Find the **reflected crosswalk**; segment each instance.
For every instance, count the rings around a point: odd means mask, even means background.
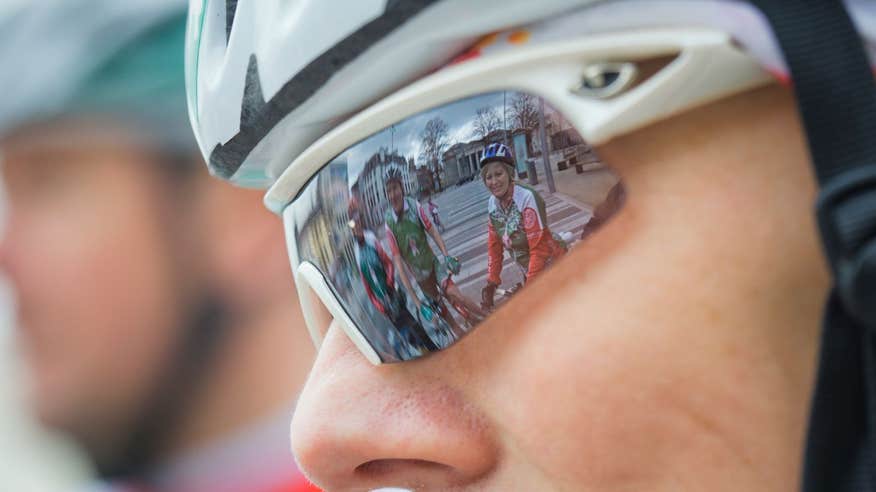
[[[459,257],[462,264],[461,272],[454,277],[454,281],[469,298],[479,301],[481,288],[485,285],[487,276],[487,205],[489,193],[481,181],[477,180],[459,186],[456,186],[434,196],[433,200],[439,208],[440,217],[445,227],[442,235],[451,255]],[[553,232],[561,233],[568,232],[575,238],[579,237],[585,225],[592,217],[592,210],[587,206],[579,203],[561,194],[550,194],[544,185],[536,185],[536,189],[544,199],[547,208],[548,222]],[[505,253],[502,285],[509,286],[522,280],[524,272]]]

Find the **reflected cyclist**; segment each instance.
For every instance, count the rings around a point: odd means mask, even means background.
[[[374,233],[363,228],[358,201],[354,197],[347,208],[354,240],[355,258],[365,290],[374,308],[389,319],[398,330],[404,340],[415,346],[421,346],[430,351],[437,350],[437,347],[426,333],[421,325],[407,309],[404,292],[398,290],[395,284],[393,260],[386,253]]]
[[[538,192],[528,186],[514,181],[514,161],[510,149],[500,142],[488,145],[480,162],[482,179],[491,194],[488,203],[488,278],[486,286],[482,290],[482,304],[485,309],[493,308],[495,291],[501,283],[503,249],[508,250],[512,258],[525,272],[525,280],[529,281],[566,252],[568,246],[560,237],[553,234],[548,226],[545,202]]]
[[[440,232],[444,232],[445,228],[440,218],[439,209],[438,205],[434,203],[432,195],[430,194],[427,199],[427,204],[429,212],[435,224],[438,228]]]
[[[413,198],[405,196],[401,171],[392,166],[387,172],[385,178],[386,193],[390,206],[385,213],[386,233],[396,266],[400,272],[404,272],[402,261],[406,262],[424,295],[438,308],[440,316],[446,320],[457,334],[462,334],[461,329],[441,300],[442,293],[455,302],[463,305],[476,315],[486,316],[482,309],[463,295],[449,277],[449,273],[459,273],[460,265],[458,258],[449,255],[447,247],[440,234],[429,218],[426,210]],[[421,311],[423,307],[419,299],[414,293],[406,274],[400,274],[401,281]],[[427,235],[432,237],[443,256],[442,260],[438,259],[428,242]]]

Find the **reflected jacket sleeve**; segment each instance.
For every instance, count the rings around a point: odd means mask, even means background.
[[[386,282],[388,286],[393,287],[394,279],[393,275],[394,267],[391,260],[381,246],[379,241],[372,235],[366,234],[366,242],[375,248],[387,274]],[[366,277],[370,273],[366,271],[364,263],[359,265],[361,274],[360,277],[367,294],[372,305],[382,314],[387,314],[383,304],[374,292]],[[357,253],[357,262],[362,262],[361,258]]]
[[[381,245],[379,241],[376,241],[375,246],[386,273],[386,282],[389,287],[393,289],[395,288],[394,281],[394,264],[391,257],[387,254]]]
[[[385,310],[382,304],[376,296],[372,290],[370,286],[364,276],[361,276],[362,282],[370,301],[375,308],[382,314],[386,314]]]
[[[555,247],[552,235],[548,229],[545,204],[541,197],[531,192],[524,200],[522,208],[522,221],[529,249],[529,264],[525,279],[529,281],[543,270],[547,262],[551,257]]]
[[[487,240],[488,252],[488,282],[497,285],[501,284],[501,276],[503,257],[503,247],[502,242],[491,221],[488,219],[488,236]]]
[[[390,253],[395,257],[400,255],[400,251],[395,237],[392,231],[388,225],[384,225],[385,229],[386,239],[390,249]]]

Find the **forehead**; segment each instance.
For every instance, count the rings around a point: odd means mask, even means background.
[[[159,168],[155,163],[155,151],[135,132],[121,123],[91,119],[69,119],[30,124],[0,137],[0,174],[7,196],[21,209],[27,204],[38,204],[50,198],[51,203],[59,204],[62,199],[72,200],[76,197],[91,197],[76,203],[86,204],[109,200],[114,190],[138,188],[151,194],[154,170]]]
[[[508,173],[507,172],[506,164],[498,161],[494,161],[488,163],[484,165],[484,169],[485,173],[488,172],[496,172],[498,169],[504,173]]]
[[[93,117],[76,117],[48,121],[36,122],[21,126],[0,137],[0,147],[5,155],[11,154],[25,156],[46,153],[74,153],[89,150],[114,148],[115,150],[141,148],[147,144],[147,139],[131,126],[122,121]]]
[[[151,160],[156,148],[146,135],[123,122],[109,119],[78,117],[33,123],[22,126],[0,137],[0,167],[7,180],[19,176],[35,173],[44,173],[51,168],[53,172],[59,172],[62,167],[68,172],[75,169],[98,168],[100,163],[112,163],[117,169],[128,163],[141,167]]]

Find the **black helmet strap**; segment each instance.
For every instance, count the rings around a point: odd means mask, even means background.
[[[820,190],[816,212],[826,256],[833,273],[834,285],[826,308],[818,373],[806,449],[803,490],[807,492],[825,491],[844,492],[876,490],[876,339],[872,330],[876,328],[876,86],[861,39],[840,0],[749,0],[766,15],[778,39],[790,71]]]

